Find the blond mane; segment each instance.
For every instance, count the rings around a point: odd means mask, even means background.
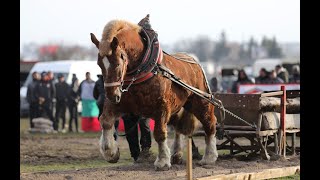
[[[141,27],[137,25],[124,20],[113,20],[106,24],[103,30],[102,37],[99,47],[99,52],[101,56],[110,55],[111,55],[112,51],[110,45],[113,39],[121,30],[126,29],[131,29],[139,33],[141,29]]]

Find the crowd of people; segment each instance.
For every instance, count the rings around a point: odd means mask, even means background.
[[[261,68],[257,77],[253,78],[249,78],[246,72],[242,69],[238,71],[238,76],[237,80],[233,82],[231,89],[232,94],[233,93],[237,93],[238,87],[241,84],[277,84],[296,83],[300,83],[300,69],[299,65],[294,65],[292,68],[292,74],[289,74],[288,70],[286,69],[281,65],[277,65],[274,70],[268,71],[264,68]],[[211,91],[214,92],[221,92],[222,90],[221,88],[216,77],[213,77],[210,82]]]
[[[62,118],[62,122],[60,128],[61,130],[65,130],[66,126],[66,113],[67,107],[70,113],[69,126],[68,128],[71,133],[73,130],[72,125],[75,124],[75,131],[78,132],[78,112],[77,105],[80,100],[79,91],[79,84],[78,79],[75,74],[73,74],[72,83],[68,85],[65,81],[65,78],[63,74],[57,74],[58,82],[55,83],[54,78],[54,73],[50,71],[48,72],[42,72],[41,74],[38,72],[32,72],[32,82],[28,85],[27,92],[27,100],[29,104],[29,108],[30,128],[34,127],[32,120],[39,117],[48,117],[53,123],[53,129],[57,131],[59,130],[59,122]],[[53,113],[54,99],[56,100],[55,107],[55,116]]]
[[[50,72],[42,72],[40,75],[37,71],[32,73],[32,82],[28,85],[27,94],[27,99],[29,106],[30,127],[33,128],[34,126],[32,119],[40,117],[48,117],[53,123],[53,127],[56,131],[61,130],[62,132],[66,132],[66,110],[68,107],[69,113],[69,124],[68,128],[69,132],[73,132],[72,124],[75,124],[75,131],[79,133],[78,124],[78,109],[77,107],[80,99],[82,103],[82,111],[81,116],[87,117],[100,116],[102,113],[105,97],[103,76],[99,74],[97,82],[92,80],[88,71],[86,74],[86,79],[79,84],[79,80],[74,73],[73,75],[71,84],[66,83],[65,78],[63,74],[57,74],[58,82],[54,83],[54,73]],[[151,147],[151,133],[149,123],[151,119],[131,114],[124,114],[122,117],[125,128],[126,138],[128,142],[131,155],[135,162],[143,161],[147,159],[153,159],[154,156],[150,149]],[[116,141],[118,138],[118,130],[119,118],[115,123],[115,130],[114,137]],[[53,114],[53,105],[54,107],[53,99],[56,99],[55,108],[55,117]],[[141,133],[140,140],[139,144],[138,125],[139,125]],[[58,122],[62,119],[62,123]]]

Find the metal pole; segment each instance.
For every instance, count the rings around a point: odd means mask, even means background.
[[[188,136],[187,141],[187,180],[192,180],[192,140],[191,136]]]

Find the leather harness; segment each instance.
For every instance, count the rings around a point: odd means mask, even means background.
[[[157,65],[161,64],[163,57],[163,53],[158,40],[157,38],[157,34],[154,30],[142,28],[140,34],[142,38],[146,40],[146,45],[147,47],[144,55],[141,62],[137,67],[130,71],[126,73],[126,75],[124,79],[124,85],[129,85],[131,82],[133,78],[134,80],[132,84],[137,84],[145,81],[153,77],[153,76],[158,73],[155,71]]]

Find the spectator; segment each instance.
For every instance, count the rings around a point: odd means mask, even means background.
[[[76,74],[72,74],[72,84],[77,80],[79,79],[77,78]]]
[[[86,79],[82,81],[79,88],[78,93],[80,96],[82,103],[82,115],[81,113],[82,119],[82,129],[85,131],[94,131],[92,125],[94,124],[95,120],[99,113],[99,110],[96,104],[96,102],[93,96],[93,91],[95,83],[96,82],[92,80],[90,76],[90,72],[86,72]],[[88,126],[84,125],[87,124]]]
[[[36,85],[35,90],[35,96],[38,101],[40,110],[43,110],[49,118],[53,123],[53,126],[54,130],[57,130],[57,125],[55,121],[54,120],[52,109],[52,102],[54,94],[54,89],[48,79],[46,72],[42,72],[41,75],[41,81]],[[41,112],[40,111],[39,116],[41,116]]]
[[[236,81],[233,83],[231,92],[234,93],[238,93],[238,86],[241,84],[253,84],[253,83],[248,77],[245,71],[243,70],[239,70],[238,77],[237,81]]]
[[[130,151],[133,158],[135,162],[142,162],[142,161],[147,159],[151,160],[152,159],[154,160],[153,154],[150,150],[151,146],[151,135],[149,121],[150,123],[150,118],[146,118],[130,113],[131,114],[126,114],[122,117],[123,119],[124,124],[125,128],[126,138],[128,142]],[[141,151],[140,150],[138,134],[138,124],[139,124],[141,135],[140,139]]]
[[[36,86],[39,82],[40,78],[40,74],[37,72],[33,72],[32,75],[32,82],[28,85],[27,90],[27,100],[29,104],[29,110],[30,124],[30,128],[34,128],[34,125],[32,121],[35,118],[39,117],[39,105],[38,100],[35,94],[35,88]]]
[[[275,69],[277,76],[278,77],[283,80],[284,83],[288,83],[289,81],[289,74],[287,70],[281,65],[277,65],[275,68]]]
[[[216,77],[212,77],[210,81],[210,85],[209,83],[211,91],[212,92],[221,92],[222,90],[222,88],[219,82],[218,83],[218,78]]]
[[[69,89],[68,102],[68,106],[70,115],[69,126],[69,132],[73,132],[72,123],[74,120],[76,132],[80,131],[78,129],[78,103],[80,99],[80,97],[77,92],[78,92],[79,86],[79,81],[75,74],[73,74],[71,86]]]
[[[269,79],[268,75],[269,73],[265,68],[261,68],[259,72],[259,76],[255,78],[255,83],[258,84],[264,84],[268,83],[268,79]]]
[[[52,71],[48,71],[47,75],[48,73],[48,78],[49,82],[53,82],[54,80],[54,73]]]
[[[284,81],[278,77],[277,78],[277,74],[275,70],[272,70],[269,74],[269,78],[268,83],[271,84],[279,84],[284,83]]]
[[[103,111],[103,109],[105,98],[104,82],[103,77],[102,75],[97,75],[98,77],[98,79],[95,84],[93,92],[93,95],[96,100],[97,105],[99,109],[99,118]],[[116,120],[114,126],[115,126],[115,130],[114,135],[115,140],[117,140],[118,133],[117,128],[118,130],[119,120]]]
[[[53,88],[54,96],[56,93],[55,87],[54,83],[55,85],[54,77],[54,73],[52,71],[48,71],[47,73],[47,77],[46,77],[48,82],[50,83]],[[53,110],[54,106],[54,103],[52,100],[52,106],[51,104]]]
[[[292,68],[292,72],[293,72],[291,77],[290,78],[289,82],[292,83],[300,83],[300,69],[299,65],[294,65]]]
[[[61,128],[63,132],[65,129],[65,121],[66,123],[65,115],[68,102],[68,94],[70,86],[66,83],[63,75],[59,73],[58,77],[58,81],[55,85],[56,93],[56,112],[55,117],[57,125],[58,126],[57,129],[59,129],[59,122],[60,116],[62,119],[62,126]]]

